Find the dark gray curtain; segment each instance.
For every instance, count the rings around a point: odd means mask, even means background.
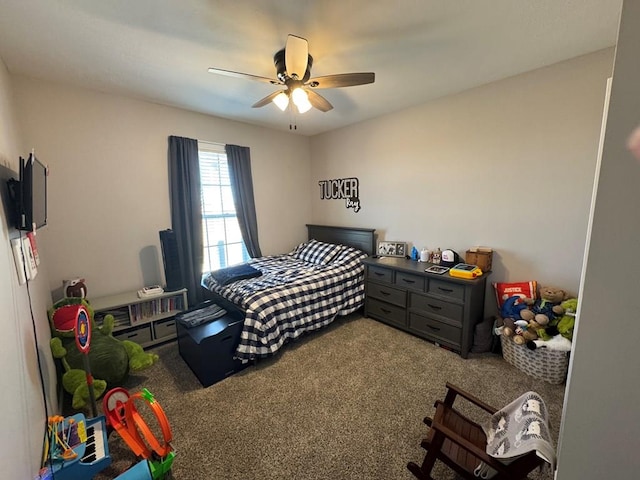
[[[172,228],[175,233],[182,278],[182,283],[188,290],[189,305],[195,305],[203,300],[203,293],[200,285],[202,272],[203,256],[201,191],[199,164],[198,145],[197,140],[174,136],[169,136],[169,180]]]
[[[250,149],[246,147],[234,145],[225,145],[232,189],[233,191],[234,202],[237,216],[243,239],[249,254],[252,258],[261,257],[261,251],[259,246],[256,214],[252,180],[250,154]]]

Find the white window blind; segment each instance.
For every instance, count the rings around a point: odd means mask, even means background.
[[[247,250],[242,239],[234,205],[226,153],[223,145],[213,144],[199,141],[199,160],[201,181],[203,225],[204,255],[203,272],[215,270],[247,261],[249,257]]]

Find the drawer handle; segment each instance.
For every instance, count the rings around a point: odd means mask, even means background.
[[[385,276],[385,273],[374,271],[374,273],[373,271],[374,275],[381,276]]]
[[[428,304],[427,304],[429,307],[435,310],[440,310],[443,308],[441,307],[436,305]]]
[[[134,338],[138,336],[138,334],[136,333],[132,334],[127,335],[127,338]]]
[[[451,289],[440,287],[438,287],[438,289],[444,292],[448,293],[452,293],[454,291]]]
[[[403,278],[402,281],[406,283],[412,284],[416,283],[416,282],[412,280],[406,279]]]
[[[431,329],[431,330],[438,331],[441,329],[439,327],[435,327],[431,325],[427,325],[427,327]]]
[[[383,295],[388,296],[392,294],[390,292],[382,291],[382,290],[379,292]]]
[[[381,311],[386,314],[390,314],[391,312],[392,311],[381,307]]]

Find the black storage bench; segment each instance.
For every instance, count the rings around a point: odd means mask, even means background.
[[[244,320],[244,316],[241,311],[229,309],[224,316],[197,326],[189,328],[180,322],[176,321],[179,351],[180,355],[189,366],[203,386],[207,387],[245,368],[249,363],[244,364],[239,360],[233,358],[237,346],[239,342]]]

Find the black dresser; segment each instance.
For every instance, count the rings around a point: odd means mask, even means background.
[[[471,280],[452,277],[447,273],[440,275],[424,272],[430,264],[401,258],[386,257],[364,259],[366,296],[365,305],[365,315],[416,335],[458,352],[462,358],[467,358],[472,345],[475,326],[483,320],[484,303],[487,274]]]

